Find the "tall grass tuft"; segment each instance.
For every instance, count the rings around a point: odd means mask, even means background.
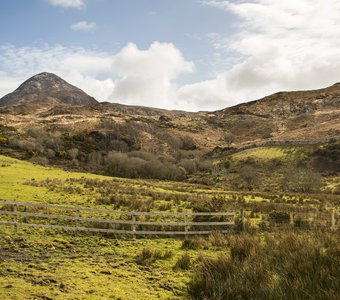
[[[186,270],[190,269],[190,268],[192,264],[191,258],[189,254],[188,253],[184,253],[183,255],[179,257],[174,267],[174,270]]]
[[[286,233],[277,238],[268,235],[261,238],[243,235],[230,241],[231,255],[225,254],[217,258],[201,257],[194,271],[192,279],[189,285],[189,294],[194,299],[226,300],[231,299],[321,299],[339,299],[340,255],[339,238],[334,234],[321,235]]]

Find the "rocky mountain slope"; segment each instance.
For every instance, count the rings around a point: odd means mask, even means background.
[[[94,105],[98,103],[95,99],[76,87],[68,83],[56,75],[51,73],[44,72],[36,75],[27,80],[23,83],[13,92],[0,99],[0,106],[11,106],[14,112],[21,106],[20,113],[24,108],[28,112],[33,111],[41,106],[53,106],[61,103],[75,105]]]
[[[282,143],[319,143],[332,138],[338,139],[340,135],[340,83],[324,89],[310,91],[280,92],[262,99],[213,112],[196,112],[172,111],[152,108],[109,103],[100,103],[79,89],[69,84],[54,74],[41,73],[27,80],[16,90],[0,99],[0,122],[2,126],[14,128],[19,135],[26,136],[30,128],[35,127],[43,128],[47,132],[59,132],[58,135],[82,136],[84,145],[93,143],[93,148],[75,143],[59,146],[66,151],[71,147],[84,147],[88,153],[92,151],[120,151],[127,152],[137,150],[166,155],[174,155],[180,150],[191,151],[195,149],[205,153],[217,152],[224,149],[249,147],[255,145]]]

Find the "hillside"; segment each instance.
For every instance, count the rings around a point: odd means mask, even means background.
[[[256,101],[241,104],[215,112],[185,112],[109,103],[100,103],[55,75],[47,73],[41,73],[27,80],[16,91],[0,99],[0,153],[45,164],[58,165],[67,168],[89,171],[100,174],[135,177],[183,180],[194,174],[207,172],[213,169],[212,160],[245,149],[260,146],[297,146],[310,145],[317,149],[318,145],[325,144],[331,139],[337,140],[340,136],[340,83],[321,90],[289,92],[281,92]],[[325,164],[332,165],[327,160]]]
[[[217,233],[206,238],[200,237],[184,239],[142,238],[122,237],[19,227],[15,229],[1,225],[0,238],[0,299],[7,299],[125,299],[190,299],[219,285],[218,277],[213,284],[203,285],[205,280],[214,280],[202,273],[201,265],[211,268],[218,262],[228,271],[225,278],[238,294],[240,290],[250,296],[255,292],[265,294],[272,285],[272,273],[267,274],[264,270],[281,270],[276,273],[280,285],[273,288],[279,298],[291,298],[290,291],[287,286],[295,284],[294,294],[300,299],[307,291],[320,294],[320,300],[337,293],[336,272],[339,263],[336,247],[339,237],[338,232],[329,231],[330,210],[339,208],[339,198],[335,195],[316,194],[312,195],[263,193],[242,193],[191,184],[164,181],[136,180],[107,177],[83,173],[67,172],[60,169],[42,167],[0,155],[0,199],[49,204],[140,211],[184,211],[209,212],[234,210],[238,213],[241,206],[247,213],[247,227],[251,233],[222,235]],[[254,157],[265,160],[269,153],[271,158],[279,158],[285,155],[282,151],[247,151],[237,155],[235,159]],[[289,222],[289,211],[299,215],[293,228],[289,227],[293,232],[288,232],[284,222],[282,231],[276,228],[281,221]],[[309,224],[311,216],[318,214],[314,222],[323,228],[322,234],[311,230]],[[47,222],[41,218],[19,216],[17,220],[28,223]],[[261,284],[254,284],[253,268],[265,276]],[[302,264],[277,263],[277,254],[286,262],[288,258],[298,261],[304,260]],[[249,262],[241,264],[237,255],[245,255]],[[0,209],[10,209],[10,205],[0,205]],[[322,260],[313,260],[323,252]],[[26,212],[34,212],[36,208],[27,208]],[[6,220],[6,216],[0,214],[0,221]],[[250,288],[244,291],[245,281]],[[212,277],[220,268],[212,270]],[[246,274],[246,278],[240,278],[240,274]],[[316,279],[310,286],[311,278]],[[304,231],[303,223],[308,230]]]

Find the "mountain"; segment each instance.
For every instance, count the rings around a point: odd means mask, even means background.
[[[229,123],[231,131],[238,136],[241,134],[244,138],[250,142],[257,140],[302,141],[308,141],[315,142],[332,138],[339,138],[340,134],[340,82],[329,87],[315,90],[284,92],[280,92],[263,98],[259,100],[241,104],[215,112],[214,114],[219,121],[224,124]]]
[[[196,144],[186,147],[192,149],[197,148],[207,153],[215,148],[239,148],[270,143],[319,143],[328,139],[340,137],[340,82],[327,88],[307,91],[280,92],[258,100],[211,112],[197,112],[173,111],[148,107],[134,106],[104,102],[99,103],[80,89],[71,85],[56,75],[49,73],[42,73],[34,76],[26,81],[16,90],[0,99],[0,125],[10,126],[24,131],[31,126],[40,126],[49,130],[56,130],[70,134],[74,133],[97,131],[102,135],[107,137],[107,150],[118,150],[114,147],[110,148],[112,136],[117,139],[122,139],[119,143],[123,149],[150,151],[167,154],[176,152],[176,145],[182,144],[179,139],[189,138]]]
[[[41,106],[53,106],[58,104],[81,105],[96,105],[98,102],[92,97],[88,95],[80,89],[68,83],[56,75],[51,73],[44,72],[36,75],[30,78],[23,83],[13,92],[0,99],[0,106],[20,106],[31,111],[40,107]]]
[[[195,182],[205,182],[208,178],[212,182],[218,182],[223,179],[225,185],[238,183],[244,166],[252,163],[271,185],[277,185],[279,181],[271,182],[272,172],[279,170],[280,177],[291,162],[273,161],[263,165],[251,160],[233,160],[233,155],[242,150],[264,146],[273,147],[280,150],[263,151],[262,157],[274,157],[281,150],[296,161],[306,165],[306,160],[316,171],[332,173],[337,172],[340,149],[340,83],[323,89],[307,91],[280,92],[258,100],[211,112],[189,112],[103,102],[99,102],[57,76],[49,73],[41,73],[24,82],[17,90],[0,99],[0,154],[33,161],[41,164],[62,166],[67,169],[74,169],[113,176],[180,180],[189,174]],[[226,166],[233,165],[231,171],[226,172],[225,167],[215,165],[228,159]]]
[[[224,114],[246,114],[262,116],[262,117],[283,118],[312,113],[318,110],[336,110],[340,109],[340,83],[335,84],[326,88],[315,90],[284,92],[279,92],[255,101],[240,104],[233,107],[220,110]]]

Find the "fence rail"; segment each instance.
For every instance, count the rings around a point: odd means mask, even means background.
[[[261,221],[255,215],[252,219],[250,212],[243,209],[237,212],[142,212],[120,211],[79,207],[32,203],[13,201],[0,200],[0,225],[6,226],[38,228],[71,231],[107,233],[121,235],[145,235],[174,236],[197,235],[207,235],[217,231],[223,233],[228,233],[232,229],[247,231],[250,224],[262,230],[290,230],[294,229],[301,230],[328,229],[333,231],[338,229],[339,212],[335,209],[322,212],[298,212],[287,210],[277,212],[261,212]]]
[[[208,213],[199,212],[195,213],[189,212],[141,212],[119,211],[100,209],[42,204],[0,200],[0,205],[4,206],[0,210],[0,215],[12,217],[12,220],[8,220],[0,221],[0,225],[6,226],[39,228],[63,230],[70,231],[97,232],[113,234],[134,235],[160,235],[164,236],[185,235],[206,235],[218,231],[224,233],[229,232],[231,227],[235,225],[234,218],[236,213],[232,212],[218,212]],[[23,222],[18,218],[30,218],[48,220],[54,220],[66,222],[66,225],[52,224],[42,224],[38,222],[33,223]],[[183,220],[169,221],[157,221],[137,220],[137,218],[144,218],[146,217],[180,218]],[[101,214],[123,216],[130,218],[129,220],[120,219],[98,218],[93,216],[93,214]],[[210,218],[219,217],[217,221],[213,220],[203,221],[195,221],[195,217],[203,217]],[[110,226],[114,225],[120,227],[128,226],[130,228],[112,228],[100,228],[98,225]],[[83,217],[80,213],[92,214],[92,217]],[[52,210],[60,210],[62,214],[58,214],[52,213]],[[91,226],[86,226],[80,225],[86,221]],[[149,227],[156,227],[156,230],[150,230]],[[174,226],[176,229],[181,226],[182,230],[174,230]],[[73,221],[77,223],[74,225],[69,223]],[[28,209],[39,211],[24,211]],[[167,229],[163,229],[163,227],[171,227]],[[77,215],[66,215],[70,213]],[[196,228],[191,231],[191,227]],[[44,210],[43,214],[40,210]]]

